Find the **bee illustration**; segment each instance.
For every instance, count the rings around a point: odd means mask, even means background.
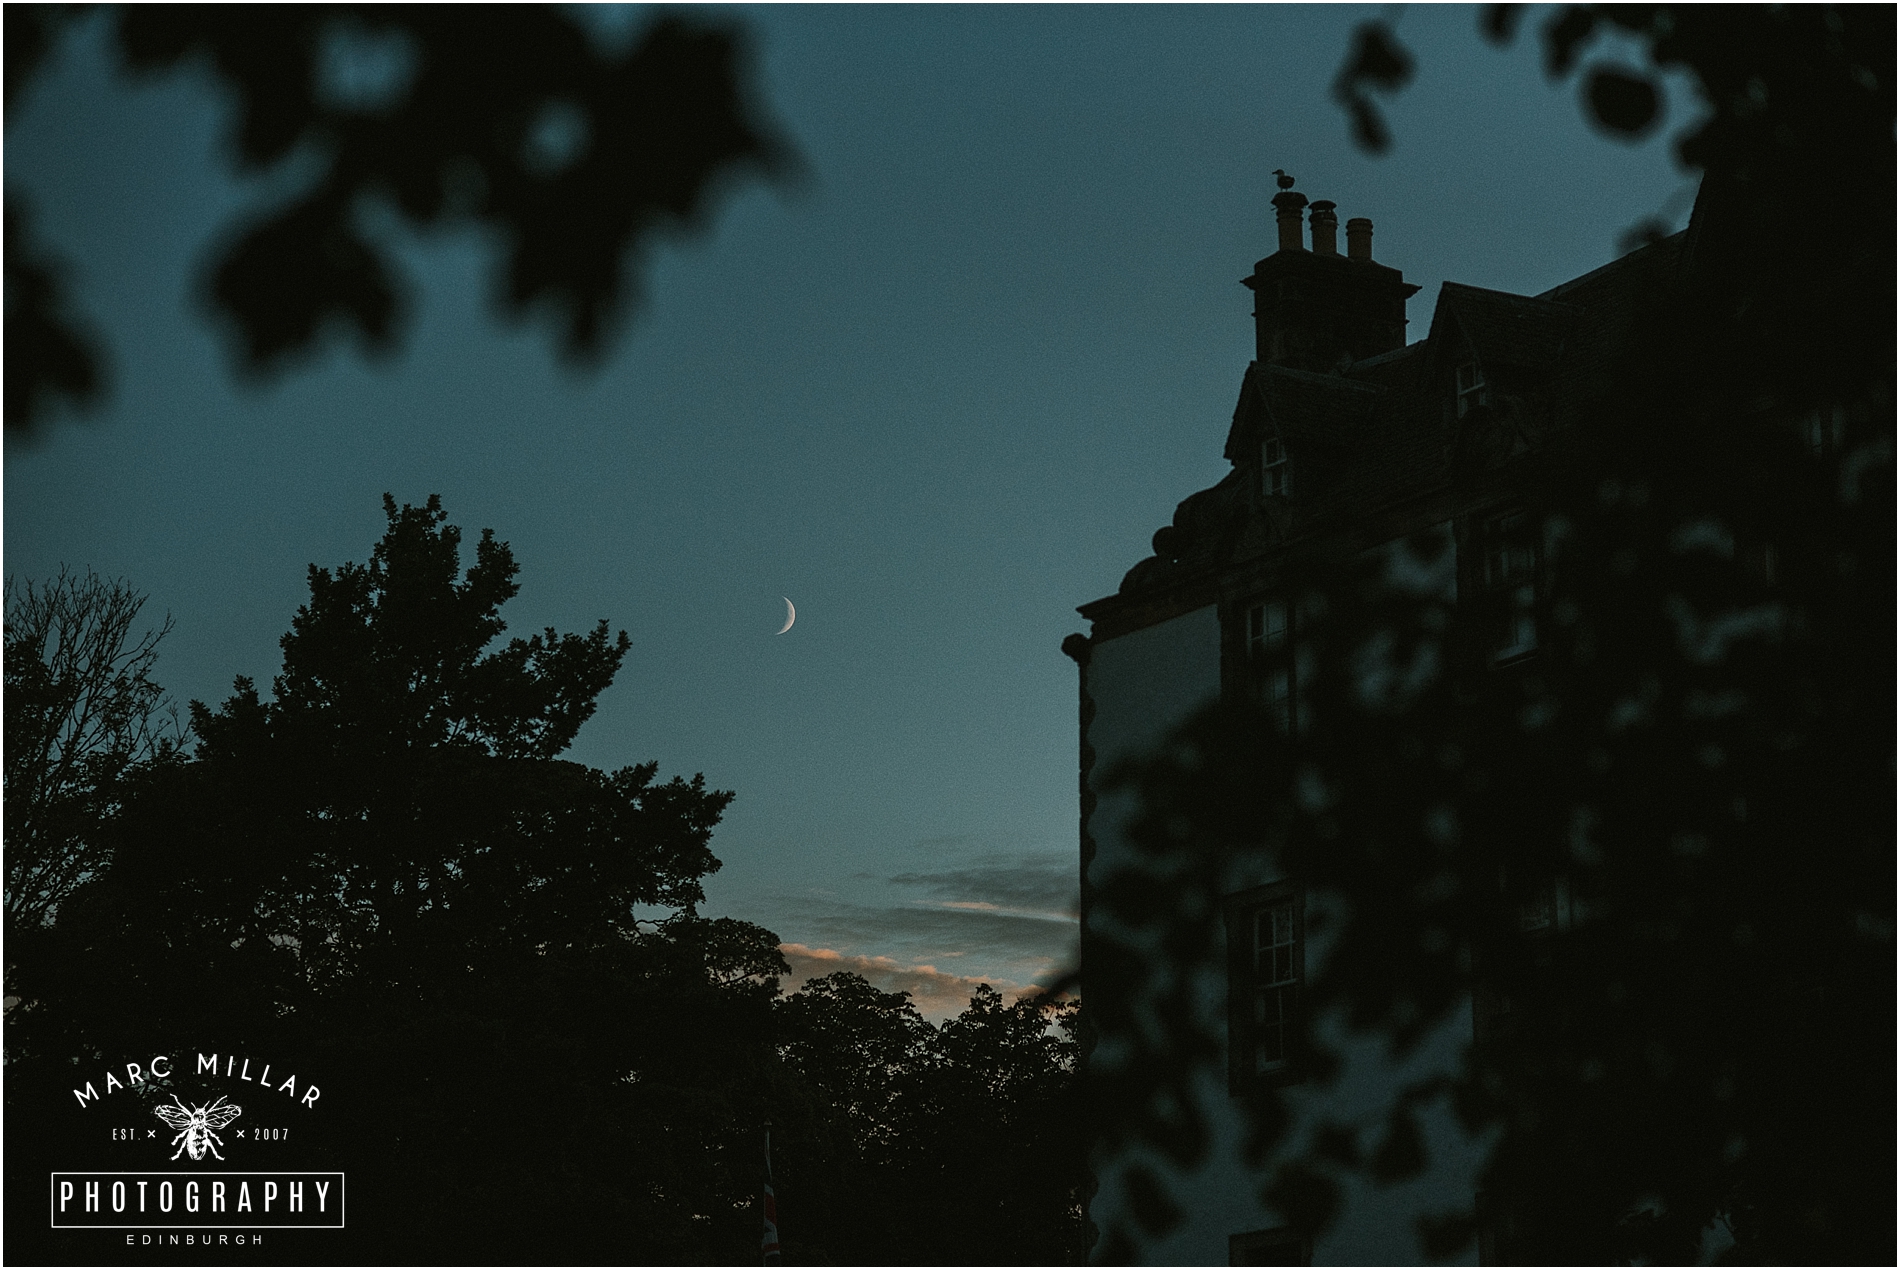
[[[159,1106],[154,1109],[155,1114],[167,1125],[179,1131],[172,1141],[180,1148],[171,1158],[175,1160],[182,1154],[188,1153],[191,1160],[200,1161],[207,1152],[219,1160],[224,1158],[216,1148],[223,1143],[215,1131],[226,1126],[241,1115],[240,1106],[227,1104],[222,1096],[210,1105],[188,1107],[174,1095],[177,1107]]]

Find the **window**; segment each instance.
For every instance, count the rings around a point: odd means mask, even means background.
[[[1269,709],[1282,731],[1290,731],[1293,723],[1294,687],[1291,630],[1291,605],[1286,600],[1265,600],[1246,609],[1245,646],[1255,692]]]
[[[1297,1081],[1298,1026],[1304,964],[1302,896],[1297,888],[1288,882],[1243,893],[1227,901],[1226,919],[1229,955],[1229,1047],[1230,1087],[1236,1092]]]
[[[1229,1241],[1229,1266],[1302,1266],[1310,1264],[1310,1253],[1305,1240],[1289,1227],[1281,1227],[1231,1235]]]
[[[1846,435],[1847,413],[1840,405],[1829,408],[1817,408],[1808,412],[1800,421],[1803,438],[1813,454],[1817,456],[1826,456],[1839,449]]]
[[[1519,509],[1488,516],[1482,526],[1484,558],[1481,584],[1489,611],[1492,660],[1502,663],[1526,655],[1536,650],[1538,639],[1536,612],[1537,584],[1537,555],[1533,517]]]
[[[1549,931],[1557,925],[1557,905],[1554,885],[1541,886],[1530,898],[1520,903],[1518,910],[1518,924],[1520,931],[1527,933]]]
[[[1261,441],[1261,491],[1263,495],[1284,496],[1289,492],[1289,471],[1286,451],[1283,442],[1277,437]]]
[[[1779,556],[1774,543],[1763,542],[1748,555],[1756,574],[1767,587],[1777,587],[1779,580]]]
[[[1544,881],[1517,906],[1517,925],[1521,933],[1536,934],[1569,929],[1586,916],[1584,905],[1572,894],[1568,878],[1560,873]]]
[[[1472,409],[1487,402],[1486,388],[1481,369],[1476,361],[1460,364],[1456,370],[1456,418],[1463,418]]]

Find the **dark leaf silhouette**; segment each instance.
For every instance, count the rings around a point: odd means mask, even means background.
[[[1481,20],[1481,30],[1492,43],[1507,44],[1513,40],[1524,15],[1525,6],[1518,4],[1497,3],[1485,6]]]
[[[1412,59],[1383,23],[1367,22],[1357,29],[1352,50],[1334,85],[1333,94],[1348,109],[1353,121],[1355,139],[1361,147],[1372,153],[1382,152],[1391,145],[1390,132],[1369,93],[1374,90],[1390,94],[1397,91],[1409,82],[1413,69]]]
[[[15,6],[4,13],[5,57],[4,103],[9,114],[15,109],[19,97],[54,48],[64,28],[71,23],[80,11],[78,6],[61,4],[31,4]]]
[[[521,6],[451,9],[431,6],[132,6],[116,14],[117,40],[127,71],[147,74],[193,66],[208,70],[235,99],[234,157],[241,172],[262,172],[309,161],[316,175],[279,205],[250,214],[216,250],[206,272],[205,301],[229,334],[242,374],[274,375],[338,336],[351,336],[368,352],[387,352],[401,344],[410,288],[394,262],[386,232],[365,229],[372,203],[414,229],[479,227],[498,248],[494,302],[510,321],[539,315],[553,324],[562,356],[576,365],[597,364],[640,295],[641,258],[661,236],[702,231],[727,192],[748,176],[788,176],[797,160],[751,99],[747,50],[738,28],[674,15],[656,16],[630,48],[609,51],[562,10]],[[31,429],[60,392],[89,402],[71,359],[30,320],[14,321],[16,242],[9,237],[8,427]],[[41,5],[8,16],[8,102],[44,58],[61,19]],[[52,276],[41,271],[41,292],[26,316],[59,312]]]
[[[1658,120],[1659,98],[1655,86],[1648,80],[1615,68],[1602,67],[1589,72],[1585,90],[1591,112],[1606,129],[1630,139],[1637,139],[1646,134]]]
[[[30,239],[31,217],[23,202],[8,193],[6,205],[5,252],[6,387],[4,408],[7,429],[15,431],[60,411],[85,409],[101,399],[106,385],[97,341],[70,315],[63,299],[63,264],[40,251]]]
[[[1596,35],[1604,19],[1598,6],[1573,4],[1562,7],[1545,27],[1545,65],[1547,74],[1553,78],[1560,78],[1569,74],[1574,67],[1580,50]]]

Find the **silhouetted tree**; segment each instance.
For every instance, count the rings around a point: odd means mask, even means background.
[[[5,622],[5,713],[6,931],[9,939],[25,938],[50,922],[59,905],[105,864],[108,850],[101,829],[116,807],[124,778],[134,766],[167,756],[182,739],[162,688],[151,677],[159,645],[172,623],[136,636],[133,629],[146,600],[126,583],[64,572],[46,583],[8,581]]]
[[[517,592],[513,554],[485,532],[465,573],[455,530],[434,498],[422,508],[385,503],[390,527],[367,564],[310,570],[310,598],[283,639],[284,663],[268,701],[245,679],[218,711],[193,702],[197,744],[189,759],[148,765],[131,778],[110,829],[111,865],[74,887],[18,977],[32,1008],[8,1013],[10,1155],[83,1139],[49,1091],[74,1062],[114,1061],[126,1051],[284,1054],[324,1076],[324,1115],[301,1124],[313,1164],[344,1168],[367,1203],[352,1208],[350,1237],[286,1235],[294,1260],[437,1261],[673,1262],[741,1259],[748,1248],[757,1126],[764,1117],[776,975],[785,968],[773,934],[742,922],[698,917],[702,877],[718,867],[707,840],[729,798],[698,779],[658,782],[652,763],[608,773],[559,759],[628,651],[626,635],[545,633],[502,643],[501,606]],[[44,1240],[42,1183],[12,1182],[43,1170],[10,1168],[11,1239]],[[33,1255],[88,1258],[53,1243]]]
[[[44,1226],[44,1167],[124,1166],[64,1095],[70,1074],[138,1054],[242,1053],[322,1084],[322,1114],[295,1118],[300,1167],[346,1171],[352,1196],[347,1236],[276,1231],[274,1261],[417,1263],[732,1263],[756,1256],[759,1128],[775,1118],[792,1260],[1017,1265],[1078,1259],[1084,1139],[1075,1102],[1075,1006],[978,991],[963,1015],[932,1028],[906,998],[837,974],[774,1006],[785,965],[774,934],[742,921],[700,917],[711,833],[731,796],[641,765],[607,773],[560,759],[630,648],[607,628],[507,639],[501,609],[518,591],[513,553],[485,531],[464,569],[461,536],[434,498],[420,508],[384,500],[389,527],[365,564],[312,569],[268,698],[243,677],[219,709],[192,702],[191,754],[150,742],[155,635],[127,644],[141,599],[121,585],[69,578],[10,597],[8,800],[9,905],[20,868],[35,938],[18,945],[17,1005],[7,1013],[10,1259],[95,1261],[98,1247]],[[46,788],[84,807],[85,830],[56,880],[13,837],[54,823]],[[150,1082],[112,1105],[143,1118]],[[271,1114],[263,1091],[245,1111],[255,1125]]]
[[[1141,804],[1129,831],[1140,862],[1096,887],[1089,902],[1135,937],[1089,934],[1084,963],[1104,1030],[1124,1040],[1124,1062],[1100,1065],[1093,1106],[1109,1146],[1137,1143],[1186,1166],[1205,1158],[1208,1119],[1186,1074],[1221,1047],[1193,1005],[1194,984],[1223,958],[1211,912],[1235,853],[1271,850],[1326,903],[1325,962],[1309,968],[1307,1021],[1331,1013],[1402,1054],[1476,999],[1479,1038],[1450,1077],[1394,1091],[1381,1121],[1327,1126],[1263,1183],[1263,1199],[1308,1233],[1332,1221],[1345,1171],[1396,1181],[1427,1166],[1417,1108],[1447,1095],[1470,1129],[1497,1133],[1477,1208],[1430,1223],[1427,1246],[1449,1255],[1482,1233],[1499,1259],[1524,1262],[1693,1261],[1710,1226],[1727,1226],[1732,1262],[1886,1264],[1894,1257],[1894,991],[1893,10],[1842,6],[1773,9],[1567,6],[1545,30],[1551,73],[1568,76],[1591,37],[1616,27],[1649,53],[1649,71],[1596,67],[1583,80],[1591,118],[1623,136],[1654,126],[1654,71],[1687,68],[1711,112],[1679,144],[1704,184],[1675,275],[1657,279],[1612,381],[1593,385],[1593,434],[1554,445],[1525,486],[1531,516],[1550,528],[1536,660],[1504,673],[1486,664],[1487,613],[1395,590],[1371,561],[1331,561],[1297,579],[1314,663],[1301,685],[1302,733],[1290,743],[1253,707],[1230,702],[1189,723],[1155,756],[1120,773]],[[1402,85],[1409,57],[1387,29],[1364,31],[1340,80],[1364,145],[1384,136],[1366,91]],[[1118,1259],[1180,1219],[1161,1177],[1148,1173],[1130,1228],[1105,1232]],[[1827,250],[1793,250],[1788,203],[1805,189],[1831,208]],[[1291,1120],[1282,1096],[1246,1101],[1257,1159],[1281,1142]],[[1318,1080],[1337,1070],[1338,1056],[1313,1032],[1303,1042]],[[1496,10],[1489,30],[1508,39],[1515,11]]]
[[[372,353],[395,347],[408,309],[406,289],[383,241],[360,218],[367,200],[383,200],[411,227],[481,226],[500,247],[496,304],[511,319],[543,312],[556,323],[563,354],[578,362],[598,361],[638,285],[628,266],[661,234],[703,229],[726,190],[747,174],[784,175],[795,161],[751,99],[745,47],[737,28],[661,14],[626,50],[607,50],[572,16],[552,7],[276,6],[131,6],[114,14],[114,34],[125,71],[139,75],[200,64],[236,99],[235,160],[240,173],[263,173],[316,157],[321,171],[279,206],[231,231],[208,268],[205,298],[230,332],[240,371],[252,375],[277,372],[344,330]],[[97,399],[103,375],[97,342],[66,309],[57,265],[25,239],[25,201],[8,195],[6,428],[29,432],[63,404],[81,407]],[[27,5],[6,10],[8,114],[77,11],[66,6]]]
[[[1078,1005],[1026,998],[1010,1003],[982,984],[963,1013],[933,1028],[902,993],[883,993],[855,974],[836,973],[810,983],[777,1006],[781,1055],[796,1086],[819,1094],[783,1137],[780,1201],[788,1256],[846,1264],[1079,1264],[1085,1134],[1079,1114],[1075,1029]]]

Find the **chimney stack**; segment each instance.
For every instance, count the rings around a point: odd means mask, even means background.
[[[1323,374],[1338,372],[1342,366],[1405,346],[1406,302],[1420,287],[1406,282],[1401,271],[1371,260],[1372,220],[1354,217],[1347,224],[1347,256],[1338,253],[1336,204],[1328,200],[1310,201],[1290,188],[1293,180],[1283,172],[1274,173],[1284,187],[1273,198],[1278,234],[1278,250],[1255,264],[1253,274],[1242,281],[1253,292],[1257,362]],[[1312,251],[1305,250],[1304,214],[1310,208]]]
[[[1348,258],[1352,260],[1372,262],[1372,248],[1373,222],[1368,218],[1359,217],[1350,219],[1347,224]]]
[[[1276,210],[1278,233],[1278,251],[1304,251],[1303,238],[1302,211],[1308,203],[1307,197],[1291,190],[1283,190],[1270,200]]]
[[[1312,251],[1320,256],[1334,256],[1338,255],[1336,235],[1337,227],[1336,204],[1329,200],[1318,200],[1311,204],[1310,220],[1312,232]]]

